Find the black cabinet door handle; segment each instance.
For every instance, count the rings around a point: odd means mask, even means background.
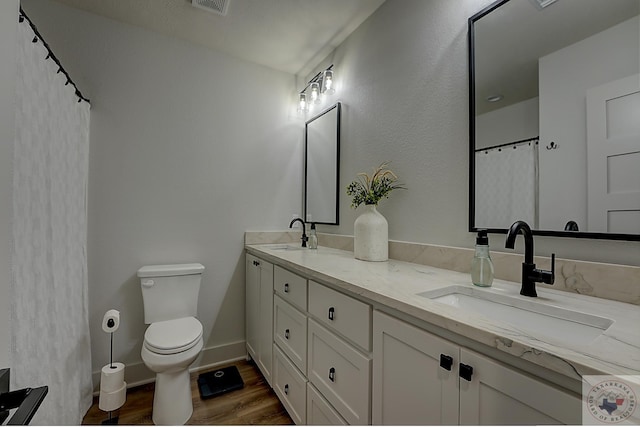
[[[470,366],[462,363],[460,363],[459,368],[459,376],[465,380],[470,382],[473,374],[473,367]]]
[[[288,395],[289,390],[289,386],[290,385],[286,384],[285,383],[284,390],[285,395]]]
[[[284,338],[288,340],[290,335],[290,331],[291,330],[287,329],[286,328],[285,332],[284,336],[286,337]]]
[[[288,293],[289,291],[289,285],[290,284],[286,283],[284,285],[284,293]]]
[[[335,308],[334,307],[330,307],[328,311],[328,319],[333,321],[334,319],[335,312]]]
[[[335,382],[335,368],[331,367],[329,371],[329,377],[330,381]]]
[[[440,357],[440,367],[441,367],[448,371],[451,371],[453,363],[453,359],[452,357],[447,355],[441,354]]]

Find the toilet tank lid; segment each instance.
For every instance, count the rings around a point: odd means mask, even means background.
[[[186,275],[201,274],[205,268],[202,264],[196,263],[192,263],[188,264],[155,265],[144,266],[139,269],[137,273],[138,277],[162,277]]]

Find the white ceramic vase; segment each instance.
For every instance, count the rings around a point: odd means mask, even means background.
[[[377,211],[376,205],[364,205],[365,211],[355,220],[354,227],[354,254],[357,259],[368,261],[388,261],[388,223],[385,217]]]

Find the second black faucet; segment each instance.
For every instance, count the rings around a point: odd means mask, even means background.
[[[302,225],[302,238],[301,236],[302,243],[302,247],[307,247],[307,244],[308,238],[306,234],[305,222],[300,218],[296,218],[291,221],[289,228],[293,228],[294,223],[299,221]]]
[[[522,265],[522,285],[520,293],[522,295],[532,297],[537,297],[535,282],[542,282],[548,284],[553,284],[555,279],[555,253],[551,257],[551,271],[537,269],[534,261],[534,249],[533,234],[528,224],[523,221],[515,221],[511,226],[508,232],[505,244],[506,248],[514,249],[516,237],[520,233],[524,234],[525,246],[524,261]]]

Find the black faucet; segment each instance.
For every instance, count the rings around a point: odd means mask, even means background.
[[[535,282],[542,282],[548,284],[553,284],[555,279],[555,253],[551,257],[551,271],[536,269],[536,265],[533,263],[534,253],[534,244],[532,231],[527,223],[523,221],[516,221],[511,226],[508,232],[505,247],[507,248],[514,249],[515,241],[518,234],[522,232],[525,242],[525,259],[522,265],[522,285],[520,293],[522,295],[532,297],[537,297]]]
[[[575,221],[571,220],[567,222],[564,228],[564,231],[579,231],[579,229],[578,225]]]
[[[292,228],[294,223],[298,221],[299,221],[302,225],[303,230],[301,239],[302,241],[302,247],[307,247],[306,241],[307,243],[308,239],[308,238],[306,234],[305,222],[300,218],[296,218],[291,221],[289,228]]]

